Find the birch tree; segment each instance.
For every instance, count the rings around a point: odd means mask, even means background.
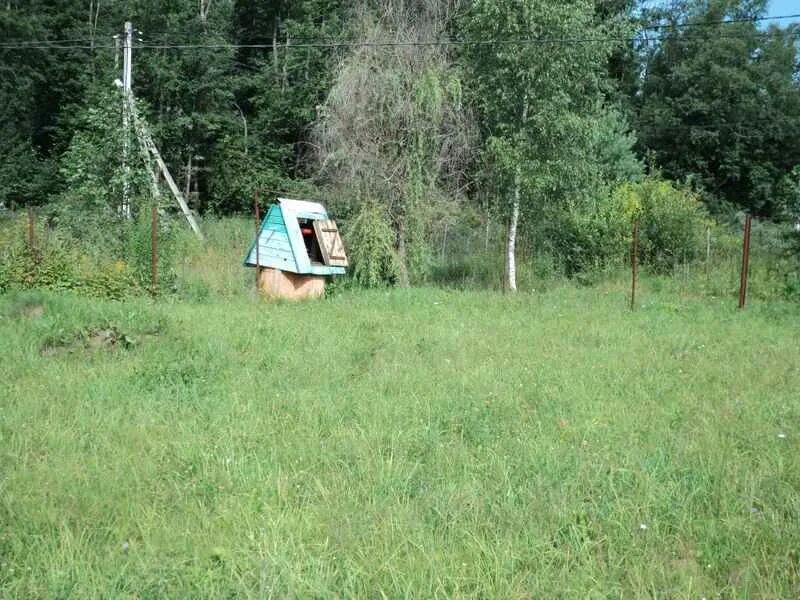
[[[484,141],[483,154],[491,185],[502,197],[500,204],[507,219],[507,236],[505,264],[505,284],[508,290],[516,291],[516,256],[519,225],[524,219],[591,189],[596,183],[600,172],[591,151],[592,120],[603,112],[603,88],[612,43],[598,40],[605,34],[595,19],[593,3],[585,0],[567,3],[556,0],[475,0],[461,21],[461,33],[466,38],[462,58],[469,77],[466,84],[478,113]]]

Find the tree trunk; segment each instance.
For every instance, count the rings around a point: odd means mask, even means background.
[[[248,132],[247,121],[246,117],[238,103],[234,102],[233,104],[237,109],[241,117],[243,124],[243,136],[244,150],[244,154],[247,155],[248,151]]]
[[[278,63],[277,42],[278,28],[279,22],[279,18],[276,16],[273,22],[272,56],[273,60],[273,66],[274,76],[277,80],[278,74]]]
[[[489,245],[490,229],[490,215],[488,201],[486,207],[485,225],[484,240],[484,252],[488,252]]]
[[[512,212],[508,227],[507,245],[506,252],[506,284],[508,291],[517,292],[516,277],[516,239],[520,208],[521,183],[522,175],[520,161],[520,157],[517,157],[517,162],[514,180],[514,184],[512,208]],[[521,124],[523,128],[526,126],[528,110],[528,98],[526,94],[523,100],[521,119]]]
[[[398,280],[398,285],[401,287],[409,287],[410,283],[407,262],[406,235],[404,223],[404,219],[402,217],[397,224],[397,251],[399,267]]]
[[[520,204],[520,182],[521,176],[520,169],[518,166],[514,184],[514,192],[511,217],[509,221],[506,252],[506,288],[510,291],[517,291],[516,278],[516,241]]]
[[[211,0],[200,0],[200,8],[199,15],[202,23],[205,24],[210,10]]]
[[[184,196],[186,201],[188,202],[190,197],[191,188],[192,172],[192,155],[190,150],[187,163],[186,172],[186,176],[185,191]]]
[[[95,45],[95,41],[97,29],[97,24],[99,16],[100,4],[100,0],[97,0],[96,6],[93,0],[91,0],[89,6],[89,19],[90,41],[90,46],[94,51]],[[94,81],[96,73],[96,52],[91,52],[91,59],[92,81]]]
[[[281,85],[281,93],[284,94],[286,90],[288,83],[287,67],[289,51],[289,41],[288,30],[287,32],[285,44],[284,59],[283,63]]]

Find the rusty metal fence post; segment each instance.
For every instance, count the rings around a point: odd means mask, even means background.
[[[630,311],[635,311],[635,302],[637,282],[638,272],[638,234],[639,224],[638,219],[634,219],[632,234],[631,251],[630,250],[631,258],[632,281],[631,284]]]
[[[745,223],[743,239],[742,261],[740,281],[739,302],[739,309],[743,309],[746,303],[749,269],[750,245],[752,225],[752,215],[747,215]]]
[[[255,246],[256,256],[255,275],[256,293],[259,289],[260,279],[260,251],[259,236],[261,223],[259,201],[259,190],[257,189],[254,193],[254,204],[255,226]]]
[[[153,205],[151,211],[151,293],[153,297],[157,297],[158,285],[158,210],[157,206]]]

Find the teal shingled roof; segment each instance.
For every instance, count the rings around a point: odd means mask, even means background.
[[[299,218],[315,220],[323,220],[328,218],[325,208],[318,203],[280,198],[277,204],[272,205],[260,226],[257,240],[259,245],[258,258],[260,266],[273,268],[300,274],[331,275],[345,274],[344,267],[329,266],[323,264],[311,263],[307,253],[298,221]],[[256,266],[256,241],[253,241],[244,262],[245,266]]]

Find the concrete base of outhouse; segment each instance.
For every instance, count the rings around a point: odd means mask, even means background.
[[[271,298],[278,298],[294,300],[317,298],[324,296],[325,277],[316,275],[303,275],[262,266],[259,278],[259,291],[264,295]]]

